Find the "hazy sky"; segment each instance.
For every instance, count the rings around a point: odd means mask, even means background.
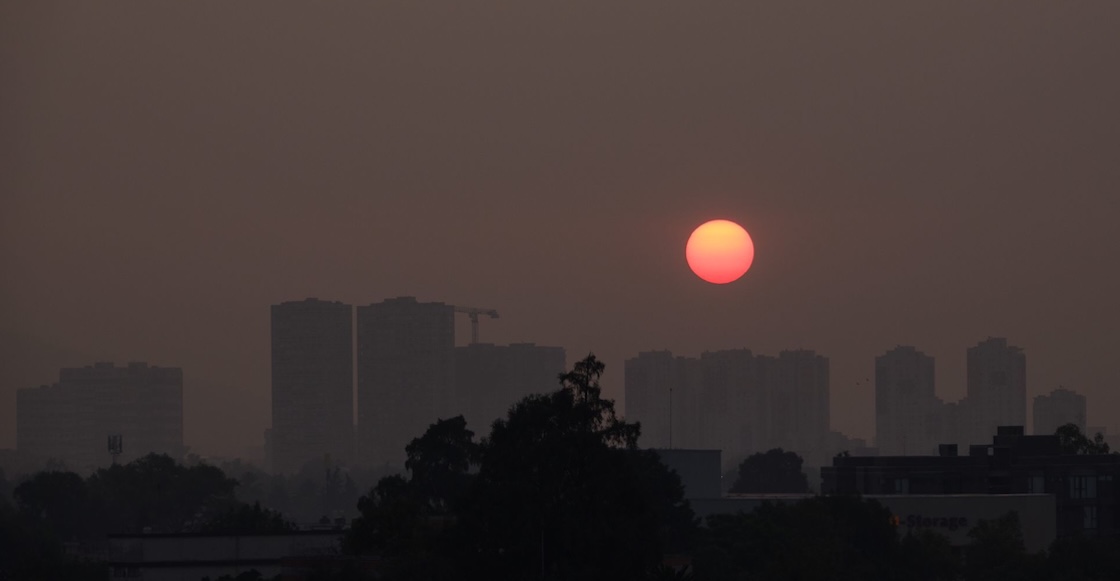
[[[205,454],[234,453],[261,443],[270,418],[268,305],[311,296],[363,304],[398,295],[499,309],[501,320],[483,320],[483,339],[563,345],[573,360],[592,349],[607,361],[607,393],[622,399],[622,360],[640,350],[668,348],[681,355],[737,346],[767,353],[801,346],[831,357],[833,427],[857,436],[873,436],[873,357],[898,344],[912,344],[937,358],[937,391],[952,401],[963,395],[965,348],[988,336],[1004,336],[1027,351],[1029,397],[1063,385],[1089,396],[1089,422],[1120,429],[1117,250],[1120,246],[1120,3],[1114,2],[820,2],[304,3],[2,3],[0,11],[0,447],[15,446],[15,389],[55,381],[58,366],[134,360],[185,368],[186,443]],[[717,216],[738,221],[752,233],[758,251],[751,272],[729,287],[704,284],[686,268],[683,245],[694,226]]]

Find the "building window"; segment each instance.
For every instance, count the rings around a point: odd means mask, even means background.
[[[1028,492],[1038,494],[1045,493],[1045,477],[1042,475],[1031,475],[1028,479]]]
[[[1076,475],[1071,477],[1070,482],[1070,497],[1074,499],[1093,499],[1097,497],[1096,490],[1096,477],[1088,475]]]
[[[909,494],[909,478],[895,478],[894,481],[894,487],[893,492],[896,494]]]
[[[1083,528],[1087,530],[1097,530],[1097,506],[1083,506]]]

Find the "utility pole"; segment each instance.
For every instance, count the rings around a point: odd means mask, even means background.
[[[673,400],[673,389],[671,384],[669,390],[669,449],[673,449],[672,440],[672,434],[673,426],[672,422]]]
[[[118,456],[123,452],[122,434],[110,434],[108,437],[108,450],[112,457],[112,465],[117,465]]]

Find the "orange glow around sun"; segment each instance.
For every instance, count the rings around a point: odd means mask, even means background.
[[[703,224],[694,230],[686,245],[686,259],[693,272],[703,280],[716,284],[725,284],[735,281],[748,271],[753,261],[754,255],[754,244],[747,231],[737,224],[727,220],[713,220]]]

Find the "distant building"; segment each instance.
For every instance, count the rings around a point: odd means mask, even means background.
[[[1037,435],[1053,435],[1059,426],[1071,423],[1077,425],[1082,432],[1086,432],[1086,397],[1075,392],[1063,388],[1059,388],[1046,395],[1036,396],[1033,401],[1033,433]]]
[[[723,461],[729,466],[736,465],[751,453],[758,450],[766,441],[771,427],[767,393],[762,390],[756,367],[756,359],[749,349],[731,349],[727,350],[703,352],[700,356],[701,380],[699,396],[704,408],[701,413],[699,445],[709,448],[717,448],[723,451]]]
[[[1056,435],[1024,436],[1022,426],[999,427],[990,445],[970,445],[967,455],[957,455],[957,445],[943,445],[939,456],[835,457],[831,467],[822,468],[823,492],[833,494],[890,495],[1054,495],[1058,536],[1114,536],[1120,534],[1120,516],[1117,483],[1120,479],[1120,454],[1083,455],[1062,454]]]
[[[411,297],[401,297],[357,308],[357,363],[358,449],[362,462],[368,465],[404,467],[405,448],[412,439],[421,436],[432,422],[455,415],[455,339],[453,306],[438,302],[422,303]]]
[[[875,359],[875,394],[876,442],[880,455],[911,455],[936,453],[938,444],[943,441],[946,411],[944,403],[935,396],[935,359],[910,346],[898,346]]]
[[[829,370],[828,359],[808,350],[783,351],[776,357],[752,354],[748,349],[704,352],[700,358],[674,356],[668,351],[642,352],[625,363],[626,419],[642,423],[641,446],[665,449],[681,448],[725,450],[722,459],[726,468],[738,464],[749,454],[779,447],[799,453],[811,464],[819,465],[838,450],[827,449],[832,441],[829,413]]]
[[[564,372],[566,364],[564,348],[539,346],[531,343],[520,343],[504,346],[476,343],[455,348],[455,407],[451,414],[464,414],[469,428],[479,436],[487,435],[493,421],[505,416],[510,407],[527,395],[547,393],[559,389],[559,375]]]
[[[301,301],[285,302],[271,307],[272,426],[268,444],[272,471],[279,473],[295,473],[308,461],[321,461],[328,456],[334,461],[348,462],[353,454],[353,310],[351,305],[311,298]]]
[[[777,382],[770,390],[770,412],[773,418],[771,438],[771,447],[780,447],[799,452],[810,466],[821,466],[832,455],[825,448],[830,430],[829,360],[811,350],[780,351],[777,361]]]
[[[961,425],[964,438],[961,443],[983,443],[999,426],[1026,425],[1026,356],[1021,348],[1009,345],[1005,338],[990,338],[967,350],[967,395],[964,403],[967,420]]]
[[[151,453],[163,453],[181,461],[183,454],[183,373],[181,369],[149,366],[142,362],[133,362],[120,368],[107,361],[86,367],[61,369],[58,383],[48,386],[17,390],[17,447],[21,454],[46,460],[60,461],[70,470],[86,472],[109,465],[113,460],[108,450],[109,435],[121,435],[122,450],[118,461],[127,462]]]
[[[648,351],[639,353],[636,357],[626,360],[624,365],[625,417],[628,422],[641,422],[642,430],[639,444],[644,448],[672,448],[670,429],[671,414],[670,410],[674,380],[675,358],[670,351]],[[678,397],[684,395],[678,386]]]

